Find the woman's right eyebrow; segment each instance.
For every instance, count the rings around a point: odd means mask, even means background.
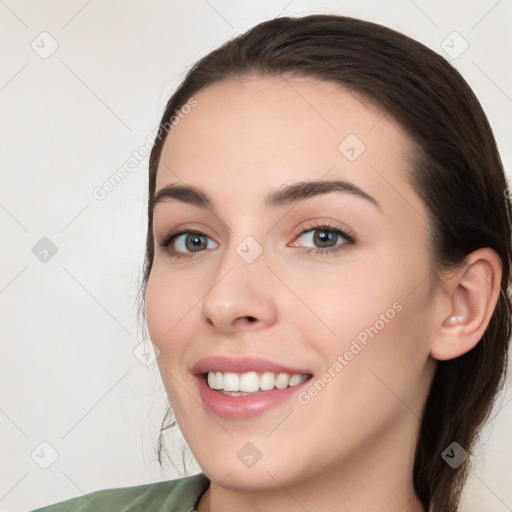
[[[306,180],[286,185],[284,185],[276,189],[265,197],[265,205],[269,207],[276,208],[294,204],[301,200],[333,192],[339,192],[354,195],[372,204],[379,210],[382,208],[376,199],[354,184],[347,181],[339,180]],[[171,200],[175,200],[207,209],[214,210],[214,203],[211,197],[207,193],[192,185],[170,184],[160,189],[150,201],[151,212],[157,204]]]

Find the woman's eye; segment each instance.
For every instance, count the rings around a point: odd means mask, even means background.
[[[333,226],[316,226],[318,227],[303,230],[301,234],[295,239],[291,246],[296,247],[302,247],[306,249],[308,254],[312,252],[316,254],[331,253],[342,249],[346,246],[354,243],[354,239],[343,230]],[[168,250],[171,256],[179,258],[186,256],[191,256],[195,253],[201,252],[205,250],[218,248],[219,244],[203,233],[191,231],[184,231],[176,233],[171,233],[165,237],[160,246]]]
[[[182,232],[170,236],[165,239],[161,245],[164,247],[171,247],[171,254],[188,253],[200,252],[206,249],[214,249],[219,245],[206,235],[201,233],[191,232]]]
[[[307,252],[309,253],[313,250],[315,253],[332,252],[341,249],[343,246],[354,243],[354,239],[342,230],[338,228],[328,227],[330,228],[320,227],[316,227],[303,232],[296,240],[300,242],[300,246],[311,249]]]

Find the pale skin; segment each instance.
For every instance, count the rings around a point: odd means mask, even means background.
[[[171,198],[155,205],[154,213],[155,256],[146,294],[146,313],[151,340],[160,350],[158,363],[169,399],[181,430],[198,463],[212,483],[198,505],[198,512],[261,511],[424,512],[411,481],[418,424],[438,360],[451,359],[468,351],[481,339],[496,303],[501,275],[500,259],[493,250],[484,248],[472,253],[460,271],[444,275],[442,283],[431,288],[427,211],[406,177],[410,146],[406,135],[390,118],[335,84],[307,78],[295,79],[250,77],[211,86],[196,94],[197,106],[171,130],[165,143],[157,175],[156,192],[171,184],[196,186],[212,199],[212,207],[204,208]],[[234,420],[216,417],[202,405],[189,368],[201,358],[212,355],[260,356],[294,367],[309,367],[314,379],[322,376],[365,328],[371,326],[397,302],[403,307],[307,405],[295,397],[255,418]],[[276,207],[265,206],[264,198],[275,189],[305,180],[342,180],[355,185],[378,203],[347,192],[333,191]],[[172,250],[187,251],[183,236],[167,249],[158,245],[171,230],[181,228],[204,232],[205,248],[177,259]],[[312,236],[325,231],[322,222],[349,232],[354,242],[333,234],[339,252],[321,253]],[[263,253],[249,264],[235,250],[248,235],[258,242]],[[351,133],[367,147],[351,162],[338,146]],[[244,465],[236,454],[248,441],[257,447],[262,457],[252,468]]]

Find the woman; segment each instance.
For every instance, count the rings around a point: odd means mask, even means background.
[[[372,23],[331,14],[266,21],[207,55],[194,66],[167,104],[150,158],[148,228],[143,295],[149,334],[160,352],[158,363],[174,416],[203,473],[174,481],[97,492],[39,510],[44,511],[175,510],[224,511],[278,510],[456,512],[468,468],[468,454],[504,380],[510,331],[510,208],[503,169],[489,124],[474,94],[456,70],[437,54],[400,33]]]

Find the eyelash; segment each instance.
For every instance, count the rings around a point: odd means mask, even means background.
[[[322,231],[331,232],[337,235],[340,235],[345,241],[332,247],[322,248],[305,248],[307,254],[319,254],[324,255],[336,253],[341,250],[344,250],[346,247],[355,243],[355,238],[341,228],[328,222],[324,222],[319,224],[308,227],[301,225],[302,231],[294,237],[296,239],[311,231]]]
[[[333,233],[342,237],[345,241],[332,247],[322,248],[305,248],[308,255],[313,253],[323,255],[332,254],[344,249],[348,246],[355,244],[355,238],[336,225],[326,222],[306,228],[304,225],[301,225],[302,231],[295,236],[294,240],[311,231],[324,231]],[[159,245],[162,248],[167,249],[173,243],[175,239],[184,234],[195,234],[210,238],[209,236],[197,229],[185,229],[167,234]],[[170,256],[178,259],[183,257],[187,258],[194,257],[194,252],[184,253],[186,252],[171,251]],[[205,251],[196,251],[200,253]]]

